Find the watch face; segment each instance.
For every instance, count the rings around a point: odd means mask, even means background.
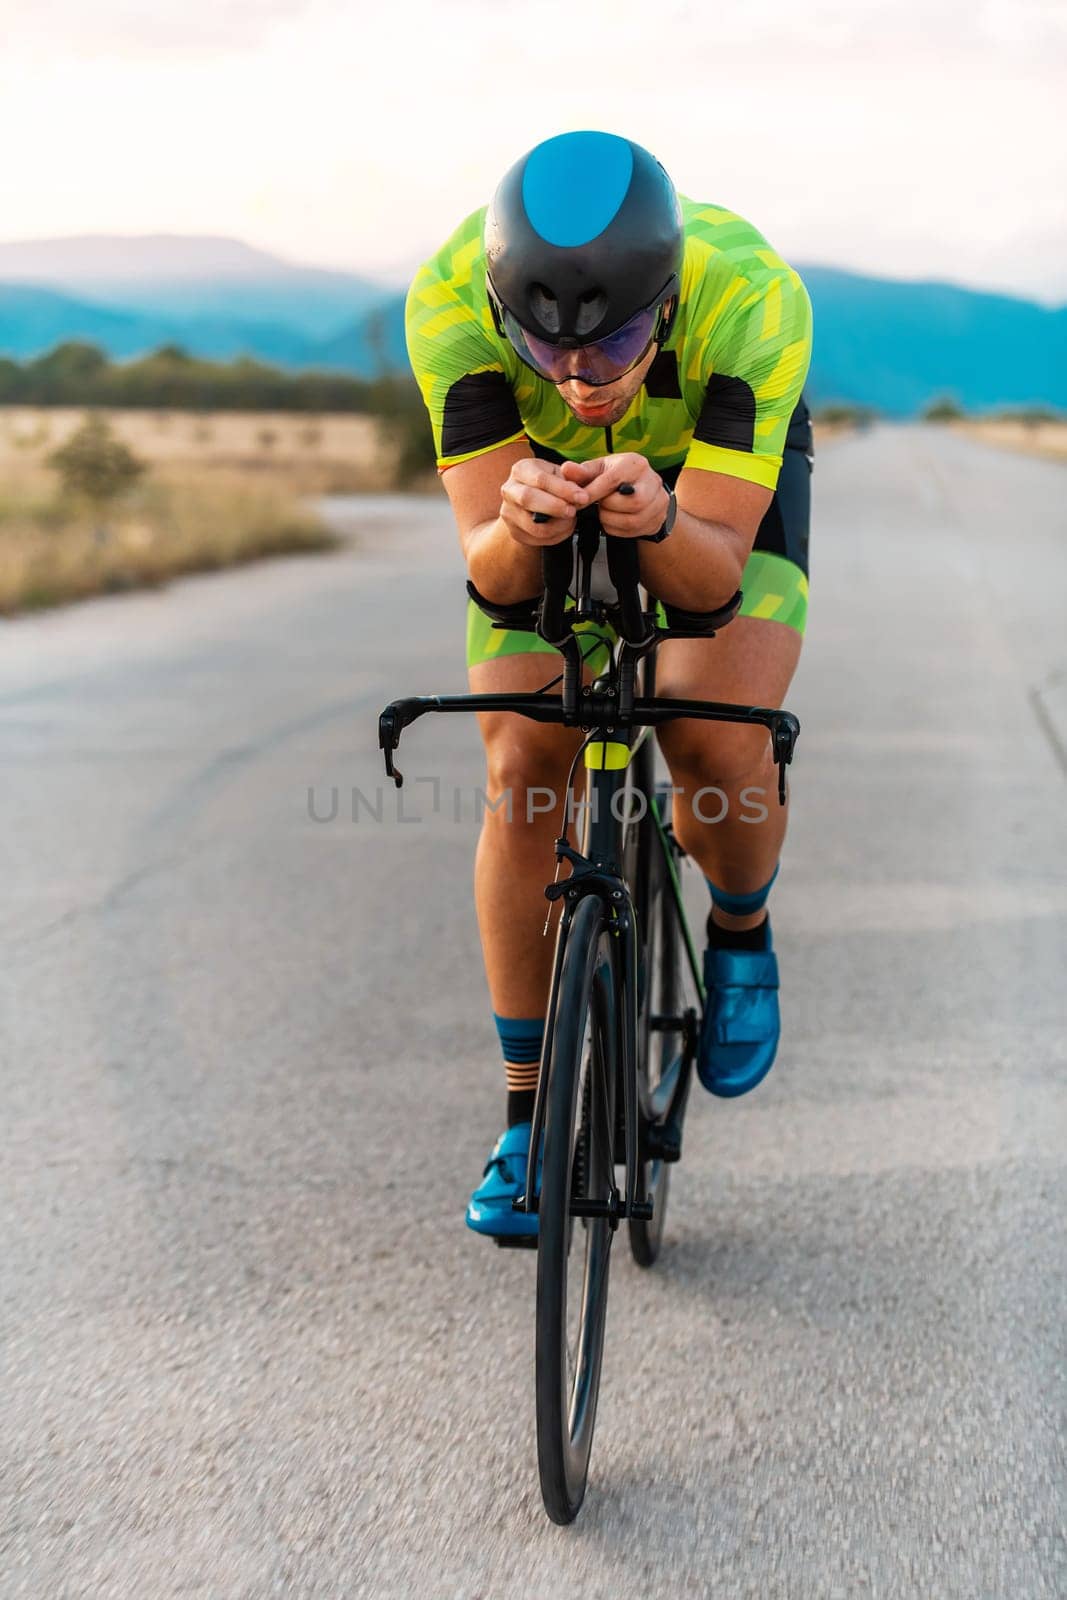
[[[673,528],[676,519],[677,511],[677,504],[675,490],[668,490],[669,498],[668,506],[663,527],[664,534],[670,533]]]

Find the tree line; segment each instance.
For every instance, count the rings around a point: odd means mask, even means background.
[[[337,373],[314,371],[289,373],[245,356],[226,363],[197,358],[172,343],[134,360],[114,363],[100,347],[86,341],[66,341],[47,353],[21,363],[0,356],[0,405],[167,409],[207,412],[234,410],[364,414],[377,417],[399,449],[398,477],[405,482],[434,467],[434,451],[430,427],[419,391],[411,376],[394,374],[366,380]]]
[[[114,363],[100,347],[85,341],[66,341],[47,353],[21,363],[0,356],[0,404],[204,410],[276,410],[310,412],[392,413],[421,403],[413,380],[392,377],[366,380],[330,372],[289,373],[245,356],[226,363],[194,357],[174,343],[133,360]]]

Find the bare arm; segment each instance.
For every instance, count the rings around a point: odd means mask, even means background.
[[[536,458],[525,441],[516,441],[447,469],[442,478],[452,506],[470,578],[483,597],[503,605],[535,597],[541,591],[541,548],[572,536],[576,510],[591,499],[584,487],[565,478],[558,465]],[[548,516],[547,523],[533,523],[535,511]]]
[[[741,586],[743,570],[760,524],[773,498],[773,492],[759,485],[718,473],[689,468],[680,474],[676,490],[678,512],[673,531],[663,543],[641,545],[642,579],[650,591],[663,601],[690,609],[711,610],[726,603]]]

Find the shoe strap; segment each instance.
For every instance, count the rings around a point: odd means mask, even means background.
[[[488,1177],[495,1168],[505,1183],[517,1182],[519,1177],[518,1173],[513,1173],[511,1164],[517,1160],[516,1155],[505,1154],[490,1157],[483,1170],[483,1179]]]
[[[483,1179],[489,1176],[490,1172],[496,1169],[505,1183],[519,1183],[524,1179],[528,1164],[528,1152],[504,1152],[490,1157],[483,1170]],[[538,1163],[538,1179],[540,1175],[541,1159]]]
[[[710,948],[706,953],[706,973],[709,983],[719,987],[732,987],[778,989],[779,985],[778,967],[775,952],[722,948]]]

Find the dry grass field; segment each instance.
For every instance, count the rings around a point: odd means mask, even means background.
[[[979,441],[999,447],[1012,449],[1054,460],[1067,461],[1067,421],[1035,421],[1001,418],[985,420],[966,420],[950,424],[955,430]]]
[[[368,416],[285,413],[195,413],[161,410],[110,410],[104,413],[115,434],[150,466],[163,465],[179,469],[239,472],[300,495],[384,490],[392,484],[396,458],[383,443],[377,421]],[[50,451],[64,443],[86,415],[78,408],[25,408],[0,408],[0,482],[19,462],[42,461]]]
[[[48,456],[68,440],[84,419],[82,410],[14,407],[0,410],[0,614],[163,581],[180,573],[232,565],[262,556],[324,548],[335,540],[305,501],[321,493],[383,489],[392,481],[394,462],[380,444],[378,425],[366,416],[109,411],[108,425],[148,468],[141,481],[102,512],[64,495]]]

